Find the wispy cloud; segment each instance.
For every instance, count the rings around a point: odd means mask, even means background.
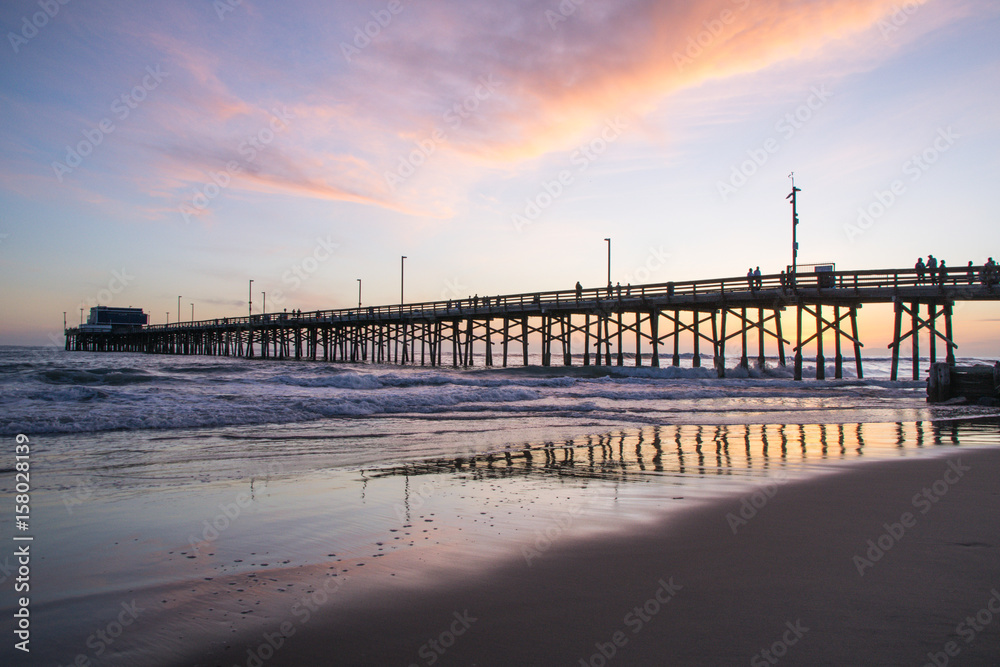
[[[894,11],[896,2],[863,0],[706,0],[695,3],[648,0],[572,3],[538,0],[509,4],[454,2],[411,4],[351,63],[344,60],[339,39],[350,40],[355,15],[306,2],[278,10],[258,7],[228,21],[224,31],[192,8],[161,9],[184,30],[151,29],[138,14],[100,15],[102,21],[119,21],[115,31],[136,41],[138,62],[161,63],[170,78],[116,139],[130,148],[108,162],[127,181],[146,190],[146,212],[165,211],[190,199],[211,173],[237,162],[228,192],[283,194],[369,205],[418,216],[448,217],[478,178],[497,169],[513,170],[550,153],[568,150],[611,117],[626,115],[640,120],[672,94],[710,80],[761,71],[793,58],[836,57],[838,44],[854,50],[867,31],[873,40],[876,23]],[[386,173],[436,131],[442,136],[415,177],[398,188],[387,185]],[[247,140],[263,132],[282,108],[293,116],[261,150],[247,150]],[[493,82],[488,96],[476,96],[486,80]],[[210,218],[211,207],[197,210]]]

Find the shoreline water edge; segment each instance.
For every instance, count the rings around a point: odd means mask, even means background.
[[[0,557],[6,593],[0,606],[16,632],[0,651],[6,664],[114,665],[507,664],[992,664],[1000,650],[994,615],[1000,613],[999,524],[1000,418],[979,406],[928,406],[921,383],[868,379],[796,383],[775,373],[720,380],[664,369],[629,369],[598,374],[577,369],[455,370],[92,354],[33,348],[0,348],[0,431],[11,446],[1,466],[4,495],[23,507],[0,518],[12,548]]]

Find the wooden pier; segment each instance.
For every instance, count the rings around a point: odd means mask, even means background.
[[[995,270],[950,269],[933,282],[912,269],[898,269],[786,274],[490,296],[468,299],[304,312],[276,313],[149,326],[129,332],[96,332],[72,328],[65,330],[66,350],[210,355],[364,363],[470,367],[478,351],[486,366],[528,365],[530,353],[540,354],[542,366],[574,364],[574,353],[584,366],[624,366],[627,357],[634,366],[681,365],[681,338],[692,340],[692,366],[700,367],[707,356],[719,377],[724,377],[726,348],[739,344],[741,367],[763,366],[768,348],[783,366],[791,355],[795,379],[801,379],[804,358],[814,359],[817,379],[824,379],[831,351],[835,377],[842,378],[845,350],[854,360],[857,377],[864,377],[856,312],[867,303],[894,303],[895,320],[892,349],[892,379],[897,379],[900,350],[909,338],[913,364],[913,380],[919,380],[919,334],[927,330],[930,362],[936,362],[939,344],[948,363],[954,363],[953,308],[955,301],[1000,301]],[[794,308],[795,332],[782,331],[781,312]],[[833,337],[833,351],[823,346],[830,333]]]

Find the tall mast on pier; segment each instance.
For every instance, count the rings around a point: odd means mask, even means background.
[[[789,176],[792,182],[792,191],[785,199],[791,199],[793,217],[792,220],[792,258],[791,273],[794,277],[796,273],[798,244],[797,241],[797,226],[799,223],[797,212],[797,193],[801,190],[794,185],[794,172],[791,172]]]

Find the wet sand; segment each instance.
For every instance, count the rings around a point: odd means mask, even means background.
[[[403,552],[380,559],[361,576],[350,575],[335,584],[317,568],[301,571],[301,583],[317,603],[308,615],[276,603],[259,626],[215,643],[216,652],[178,657],[173,664],[224,665],[766,665],[997,665],[1000,655],[1000,449],[965,449],[942,456],[849,465],[834,473],[732,496],[603,538],[553,534],[553,541],[496,564],[451,563],[431,552]]]

